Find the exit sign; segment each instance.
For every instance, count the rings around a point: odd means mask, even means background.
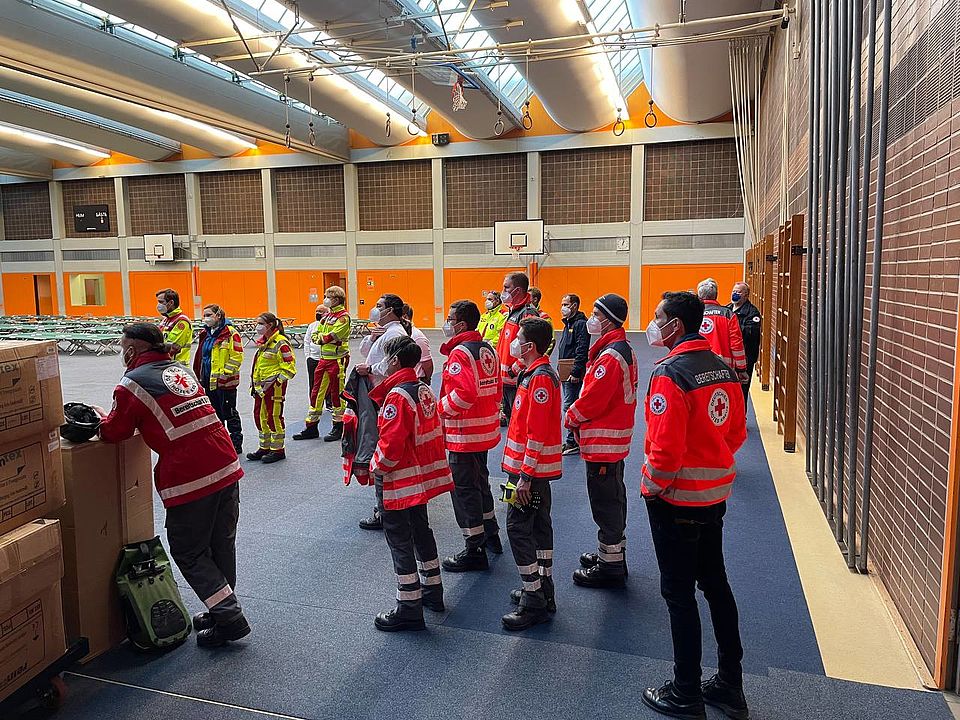
[[[105,204],[101,205],[75,205],[73,210],[74,214],[74,223],[75,231],[79,233],[94,232],[110,232],[109,206]]]

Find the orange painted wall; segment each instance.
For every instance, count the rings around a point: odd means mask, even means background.
[[[501,268],[489,269],[471,269],[457,268],[444,270],[444,293],[445,311],[454,302],[460,300],[471,300],[477,304],[480,310],[484,312],[483,304],[485,300],[484,292],[490,290],[501,291],[504,277],[510,270]]]
[[[152,317],[157,315],[156,307],[157,303],[155,293],[162,289],[171,288],[177,291],[180,295],[182,309],[187,316],[193,316],[192,282],[190,272],[179,271],[175,272],[161,272],[131,271],[129,275],[131,299],[131,314],[141,316]]]
[[[4,311],[6,315],[31,315],[37,313],[33,273],[4,273],[2,277],[4,296]],[[58,306],[56,294],[56,276],[52,273],[39,273],[35,275],[48,277],[50,282],[51,297],[45,301],[41,299],[41,313],[48,314],[58,314]]]
[[[540,289],[544,295],[540,307],[549,314],[556,328],[561,326],[560,302],[563,296],[571,291],[581,297],[581,308],[588,317],[592,310],[593,301],[605,293],[612,292],[621,295],[629,301],[629,268],[625,266],[612,267],[540,267],[532,283]]]
[[[422,328],[431,328],[436,326],[433,289],[433,269],[410,269],[408,270],[358,270],[358,297],[362,306],[357,310],[356,317],[368,317],[378,298],[385,293],[397,294],[406,302],[413,306],[415,313],[414,324]]]
[[[198,274],[198,293],[201,297],[201,305],[212,304],[222,305],[229,318],[253,318],[268,309],[266,272],[258,270],[230,271],[207,271],[201,270]]]
[[[66,273],[64,277],[66,285],[65,290],[66,315],[81,316],[121,316],[125,314],[123,301],[121,272],[105,272],[103,273]],[[74,306],[71,301],[70,283],[72,278],[77,274],[82,275],[98,274],[104,276],[104,306]]]
[[[302,270],[277,270],[276,275],[276,289],[278,309],[278,315],[285,318],[295,318],[298,324],[307,324],[314,320],[316,306],[323,301],[324,291],[333,275],[344,276],[342,285],[346,291],[346,271]]]
[[[696,290],[697,283],[706,278],[711,277],[719,284],[719,301],[724,305],[728,300],[734,283],[743,279],[743,266],[739,264],[704,264],[702,265],[647,265],[642,268],[642,276],[641,327],[645,327],[652,318],[663,292],[670,291]]]

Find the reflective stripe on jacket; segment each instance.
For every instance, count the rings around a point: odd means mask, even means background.
[[[707,299],[704,303],[704,315],[699,334],[707,341],[714,353],[720,357],[725,363],[736,371],[742,371],[746,369],[746,358],[742,336],[738,321],[729,308],[720,305],[715,301]]]
[[[176,345],[179,349],[170,355],[173,359],[185,365],[190,362],[190,350],[193,340],[193,326],[191,321],[178,306],[172,311],[165,315],[159,326],[163,335],[165,343]]]
[[[510,354],[510,344],[517,335],[521,321],[529,317],[540,317],[540,312],[531,302],[531,295],[527,293],[510,306],[503,325],[499,341],[496,348],[500,364],[501,379],[504,385],[516,385],[520,367],[518,361]]]
[[[337,359],[345,357],[349,354],[349,341],[351,322],[350,317],[345,310],[343,305],[339,305],[321,318],[317,324],[311,339],[313,343],[320,346],[320,358],[325,359]]]
[[[549,480],[557,479],[562,476],[561,431],[561,413],[562,401],[559,378],[546,357],[541,357],[524,370],[519,377],[517,392],[509,424],[501,469],[510,475]]]
[[[507,312],[504,306],[501,304],[482,314],[478,328],[483,340],[489,343],[492,347],[497,348],[501,332],[506,319]]]
[[[441,347],[441,353],[449,357],[443,369],[439,407],[444,429],[447,449],[453,452],[469,453],[486,451],[496,446],[500,440],[499,412],[502,396],[502,384],[496,355],[492,347],[482,340],[479,331],[469,331],[456,336]]]
[[[252,388],[255,393],[262,395],[270,382],[286,382],[296,376],[296,363],[292,348],[284,335],[275,331],[271,336],[258,342],[259,346],[253,362],[252,379]]]
[[[232,325],[225,325],[218,333],[211,351],[211,363],[209,385],[210,390],[235,388],[240,384],[240,371],[243,359],[243,340],[238,331]],[[200,334],[198,344],[198,349],[194,357],[193,366],[193,372],[199,379],[202,375],[201,368],[202,362],[203,346],[209,335],[209,330],[205,327]]]

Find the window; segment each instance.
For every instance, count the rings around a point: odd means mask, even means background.
[[[70,276],[69,284],[70,292],[70,304],[75,307],[96,306],[106,306],[106,300],[105,279],[103,274],[75,274]]]

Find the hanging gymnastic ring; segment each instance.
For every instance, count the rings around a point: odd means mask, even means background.
[[[621,117],[618,116],[613,126],[613,132],[614,136],[619,137],[623,135],[626,129],[625,124]]]
[[[648,128],[655,128],[658,122],[658,118],[655,112],[651,108],[644,117],[644,125]]]

